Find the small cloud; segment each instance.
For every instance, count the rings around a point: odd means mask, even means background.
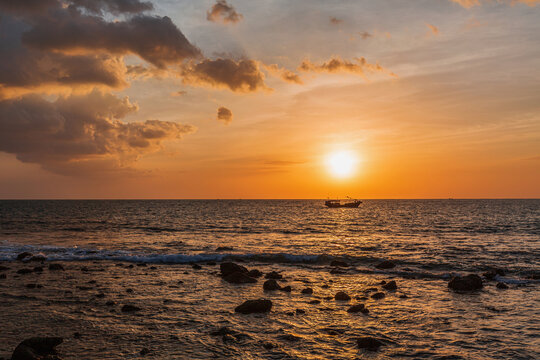
[[[272,75],[277,76],[283,80],[283,81],[291,83],[301,84],[303,83],[299,75],[287,69],[279,67],[277,64],[272,64],[268,65],[264,64],[264,68]]]
[[[214,22],[220,22],[224,24],[232,23],[233,24],[240,22],[243,18],[243,15],[237,12],[235,8],[227,3],[226,0],[217,0],[216,2],[208,12],[207,10],[207,20]]]
[[[334,17],[330,17],[330,20],[329,20],[332,25],[338,25],[344,22],[342,21],[344,20]]]
[[[187,91],[183,90],[181,90],[171,93],[171,96],[176,97],[183,96],[187,94]]]
[[[366,31],[362,32],[359,33],[359,34],[362,39],[365,40],[371,37],[372,37],[374,36],[370,33]]]
[[[299,70],[307,72],[328,73],[352,73],[364,76],[368,73],[385,73],[396,78],[398,76],[377,63],[375,64],[368,63],[364,57],[354,59],[354,61],[344,60],[338,57],[334,57],[327,61],[319,64],[312,63],[310,60],[304,60],[299,67]]]
[[[427,23],[426,24],[426,25],[429,29],[428,35],[432,35],[437,36],[439,35],[439,31],[438,27],[437,27],[431,24]]]
[[[217,119],[218,121],[222,121],[225,125],[229,125],[232,121],[233,117],[232,111],[224,107],[219,107],[217,113]]]

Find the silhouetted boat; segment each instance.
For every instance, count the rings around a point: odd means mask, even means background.
[[[359,206],[362,202],[359,200],[353,200],[346,202],[342,203],[341,200],[327,200],[324,205],[330,208],[358,208]]]

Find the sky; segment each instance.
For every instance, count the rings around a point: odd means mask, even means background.
[[[378,198],[540,198],[540,0],[351,0],[347,1],[285,0],[0,0],[0,199],[244,198],[325,198],[329,197]],[[347,154],[345,164],[335,162],[336,154]]]

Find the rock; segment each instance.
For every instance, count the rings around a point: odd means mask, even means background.
[[[51,271],[65,270],[62,264],[56,263],[50,263],[48,269]]]
[[[263,342],[263,346],[266,350],[270,350],[274,348],[275,346],[274,344],[269,342],[265,342],[264,344]]]
[[[397,289],[397,285],[395,281],[393,280],[382,286],[385,290],[387,290],[392,291]]]
[[[329,287],[329,285],[327,284],[325,284],[320,287],[324,289],[330,288]]]
[[[127,288],[126,291],[128,293],[132,293],[135,291],[133,289],[129,288]]]
[[[360,311],[364,314],[368,314],[369,312],[370,311],[366,308],[364,308]]]
[[[139,353],[143,356],[149,354],[150,352],[150,350],[149,349],[145,347],[146,348],[142,348]]]
[[[373,287],[371,288],[369,288],[364,291],[367,292],[373,292],[373,291],[377,292],[378,290],[377,288]]]
[[[328,300],[326,301],[331,300],[335,298],[332,296],[327,296],[323,298],[325,299],[323,300]]]
[[[282,287],[280,290],[284,292],[290,292],[288,293],[292,292],[292,290],[291,286],[284,286],[286,287]]]
[[[248,271],[247,275],[253,278],[258,278],[262,276],[263,274],[262,272],[256,269],[255,269]]]
[[[265,278],[268,279],[273,279],[278,280],[283,278],[283,276],[275,271],[273,271],[267,274],[266,274]]]
[[[141,309],[141,308],[136,306],[127,304],[128,305],[123,305],[121,309],[122,312],[133,312],[140,311]]]
[[[242,313],[242,314],[261,313],[269,312],[272,307],[272,303],[270,300],[262,299],[258,299],[256,300],[248,300],[243,303],[235,308],[235,312]]]
[[[134,268],[134,265],[132,264],[129,265],[125,267],[131,269]],[[88,271],[88,268],[84,267],[83,269],[80,270],[87,271]],[[85,269],[87,270],[84,270]]]
[[[105,294],[103,293],[98,293],[97,295],[96,293],[96,298],[104,298],[105,296]]]
[[[84,286],[77,286],[78,289],[82,291],[87,291],[92,289],[92,287]]]
[[[305,314],[306,312],[305,310],[301,309],[296,309],[296,314]]]
[[[386,260],[376,265],[376,268],[381,269],[390,269],[395,267],[397,265],[393,262],[388,260]]]
[[[386,294],[382,292],[378,292],[371,295],[372,300],[373,299],[378,300],[385,298]]]
[[[37,284],[33,283],[28,283],[30,284],[26,284],[26,287],[30,289],[33,289],[37,287]]]
[[[250,277],[245,273],[241,272],[236,272],[230,273],[222,278],[229,283],[240,284],[251,283],[255,283],[258,281],[254,278]]]
[[[342,291],[336,293],[334,299],[340,301],[348,301],[352,298],[349,295]]]
[[[364,349],[371,351],[377,351],[380,346],[384,345],[381,341],[373,337],[362,337],[358,339],[357,340],[357,344],[359,348]]]
[[[265,291],[269,291],[280,290],[281,288],[281,287],[277,282],[277,281],[273,279],[268,279],[270,280],[265,281],[263,285],[263,290]]]
[[[24,268],[17,270],[17,272],[15,273],[23,275],[29,274],[33,272],[33,269]]]
[[[283,334],[285,335],[281,335],[278,337],[284,340],[292,342],[296,342],[302,339],[302,338],[293,334]]]
[[[81,338],[81,334],[79,332],[75,332],[73,335],[74,340],[75,339],[79,339]]]
[[[479,275],[471,274],[463,277],[459,276],[454,277],[449,281],[448,286],[449,288],[456,291],[471,291],[478,290],[483,288],[483,284],[482,280]]]
[[[145,263],[137,263],[136,266],[141,267],[147,267],[147,264]]]
[[[210,266],[214,266],[218,264],[217,263],[213,261],[210,261],[206,262],[206,265]]]
[[[114,306],[116,304],[115,301],[110,300],[106,302],[105,305],[108,306]]]
[[[364,304],[357,304],[352,306],[346,311],[349,313],[356,313],[361,311],[365,308]]]
[[[401,294],[400,296],[399,294],[399,298],[404,299],[408,298],[409,297],[405,294]]]
[[[235,250],[231,247],[224,246],[220,246],[215,249],[215,251],[221,252],[222,251],[231,251]]]
[[[224,277],[235,272],[246,273],[248,273],[248,271],[245,267],[232,262],[225,262],[220,264],[220,268],[221,274]]]
[[[387,283],[385,282],[387,281],[383,280],[378,284],[380,285],[384,285]]]
[[[505,283],[499,282],[498,282],[496,286],[499,289],[508,289],[508,287]]]
[[[19,254],[18,254],[16,258],[16,260],[21,261],[26,260],[24,259],[29,258],[33,256],[33,254],[29,252],[23,252]]]
[[[309,301],[309,304],[313,304],[316,305],[321,303],[321,301],[316,299]]]
[[[358,295],[359,296],[355,296],[355,299],[360,301],[364,301],[368,299],[366,296],[362,296]]]
[[[196,270],[199,270],[203,268],[198,264],[194,263],[196,264],[192,264],[192,268]]]
[[[497,277],[495,276],[505,276],[505,274],[504,270],[500,269],[493,269],[481,274],[488,280],[493,280]]]
[[[156,266],[152,266],[148,269],[155,270],[157,270],[157,267]]]
[[[5,271],[11,269],[9,267],[1,266],[0,267],[0,271]]]
[[[347,267],[350,265],[347,262],[338,260],[333,260],[330,264],[330,266],[337,267]]]
[[[306,294],[308,295],[313,294],[313,289],[311,288],[304,288],[301,292],[302,294]]]
[[[330,272],[330,274],[345,274],[345,271],[342,270],[338,268],[333,268]]]
[[[6,279],[6,274],[0,274],[0,279]]]
[[[22,341],[15,349],[12,355],[11,360],[58,360],[60,359],[56,356],[56,351],[55,347],[63,342],[63,338],[57,337],[34,337]]]
[[[37,273],[39,273],[43,272],[43,267],[39,266],[37,266],[33,268],[33,271]]]
[[[47,258],[45,254],[40,253],[35,255],[34,255],[29,258],[26,258],[22,260],[24,261],[35,262],[39,261],[44,262]]]

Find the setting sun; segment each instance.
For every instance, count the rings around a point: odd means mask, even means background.
[[[326,164],[330,173],[334,176],[341,178],[350,177],[354,173],[357,163],[357,159],[354,153],[350,151],[336,151],[328,155],[326,159]]]

